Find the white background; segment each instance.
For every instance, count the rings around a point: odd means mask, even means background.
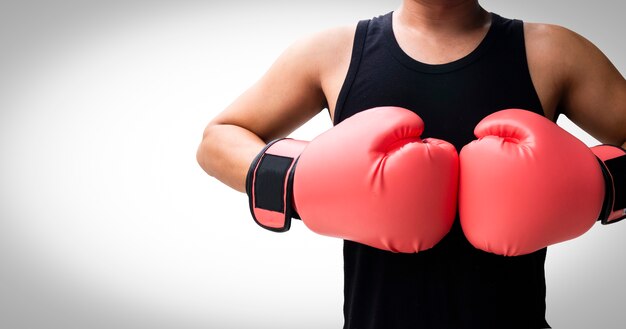
[[[29,0],[0,2],[0,328],[24,329],[63,328],[338,328],[342,327],[342,276],[341,241],[314,235],[297,222],[287,234],[276,234],[259,228],[249,217],[246,197],[207,176],[196,163],[195,152],[205,124],[259,77],[288,45],[304,35],[332,26],[349,24],[394,10],[400,1],[237,1],[211,2],[184,0],[126,1]],[[625,320],[626,223],[607,227],[597,226],[576,240],[550,248],[547,261],[548,321],[556,328],[622,328]],[[622,72],[626,72],[624,5],[618,1],[491,1],[481,1],[486,9],[511,18],[564,25],[593,41]],[[293,134],[299,138],[310,138],[332,126],[325,111]],[[598,143],[564,119],[558,123],[591,145]]]

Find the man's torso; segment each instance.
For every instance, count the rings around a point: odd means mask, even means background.
[[[554,86],[553,77],[542,78],[542,72],[533,72],[531,54],[524,40],[529,28],[494,15],[493,23],[480,33],[470,33],[468,38],[455,47],[443,63],[433,64],[422,63],[408,54],[418,54],[427,59],[432,55],[418,43],[395,35],[395,28],[391,29],[391,15],[385,15],[371,21],[367,28],[350,34],[350,43],[363,49],[350,48],[349,54],[338,53],[339,58],[332,69],[322,67],[322,83],[331,115],[336,123],[355,113],[371,107],[389,105],[406,107],[418,113],[425,121],[426,129],[423,137],[433,137],[448,140],[459,149],[473,139],[473,127],[483,116],[508,107],[521,107],[553,117],[558,103],[558,87],[540,89],[536,86]],[[472,247],[464,237],[457,219],[450,234],[432,250],[415,254],[393,254],[348,241],[344,244],[345,278],[345,298],[344,311],[346,328],[495,328],[545,328],[545,278],[543,270],[546,249],[524,257],[506,258],[485,253]],[[516,41],[507,41],[511,35]],[[353,41],[364,39],[363,44]],[[443,51],[435,48],[434,53]]]

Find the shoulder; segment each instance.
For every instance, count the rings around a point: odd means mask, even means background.
[[[548,61],[562,61],[572,58],[573,52],[579,52],[582,48],[586,47],[584,38],[573,31],[559,25],[540,23],[524,23],[524,32],[527,50],[529,54]]]
[[[525,42],[528,64],[536,87],[548,95],[552,95],[548,104],[554,107],[559,106],[558,112],[566,112],[568,108],[561,108],[563,97],[572,90],[572,85],[577,83],[587,75],[589,70],[595,67],[605,65],[606,60],[603,54],[589,41],[579,34],[563,26],[543,23],[524,23],[524,30]]]
[[[270,70],[272,76],[276,77],[272,83],[277,83],[276,79],[288,84],[292,88],[300,89],[304,94],[313,91],[322,98],[321,107],[333,108],[346,73],[350,64],[353,44],[357,24],[349,26],[339,26],[313,33],[298,40],[286,49]]]
[[[539,62],[545,66],[551,66],[555,70],[561,69],[566,73],[588,61],[594,61],[603,56],[597,47],[584,37],[577,33],[565,27],[553,24],[537,23],[524,23],[524,30],[525,40],[529,60],[534,60]]]
[[[320,74],[333,69],[344,58],[348,55],[351,51],[356,30],[356,24],[353,25],[333,27],[307,35],[301,38],[288,47],[282,56],[287,58],[294,63],[302,68],[309,68]]]
[[[571,30],[565,27],[559,25],[546,23],[524,22],[525,33],[531,40],[538,41],[545,41],[549,40],[566,42],[576,40],[581,38],[578,34]]]
[[[561,112],[586,131],[599,140],[612,143],[623,142],[624,134],[623,128],[626,121],[626,82],[620,73],[605,55],[591,42],[579,34],[562,26],[548,24],[526,23],[524,29],[529,66],[538,78],[539,82],[556,90],[558,95],[557,103]]]

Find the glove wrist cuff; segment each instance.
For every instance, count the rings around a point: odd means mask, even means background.
[[[284,232],[290,229],[291,218],[299,218],[292,203],[293,185],[293,173],[297,159],[307,144],[306,142],[290,139],[279,139],[271,142],[255,157],[250,166],[246,179],[246,192],[248,196],[250,209],[253,218],[257,224],[266,229],[277,232]]]
[[[602,224],[612,224],[626,218],[626,150],[620,147],[611,145],[599,145],[591,149],[601,162],[601,166],[605,180],[606,192],[602,211],[599,219]]]

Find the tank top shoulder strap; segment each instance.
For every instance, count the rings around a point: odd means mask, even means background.
[[[353,43],[353,47],[348,71],[336,103],[333,124],[335,125],[339,123],[340,113],[339,113],[344,106],[351,86],[354,83],[362,57],[369,25],[372,20],[362,20],[358,22]]]
[[[527,89],[528,94],[527,97],[533,102],[534,106],[528,109],[544,116],[545,113],[538,94],[533,83],[529,66],[526,48],[526,43],[524,31],[524,21],[517,19],[511,19],[505,18],[493,13],[494,20],[500,25],[500,34],[505,37],[499,37],[499,47],[502,49],[512,49],[507,53],[508,57],[507,61],[517,68],[517,72],[521,79],[517,82]]]

